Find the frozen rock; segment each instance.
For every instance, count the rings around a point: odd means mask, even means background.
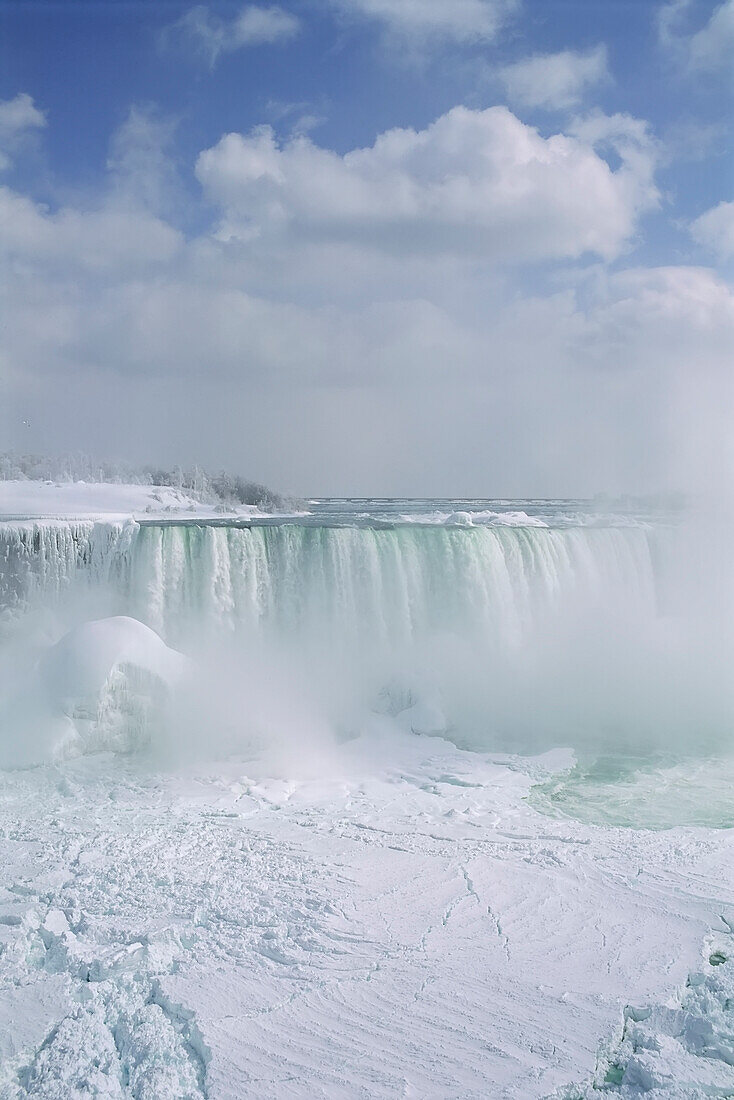
[[[99,751],[129,752],[148,744],[160,719],[171,691],[180,679],[187,664],[185,656],[167,647],[154,631],[132,617],[119,616],[83,623],[65,635],[43,655],[38,664],[34,698],[27,699],[28,721],[18,723],[19,736],[29,735],[34,725],[44,733],[36,736],[35,746],[29,743],[20,754],[22,762]]]

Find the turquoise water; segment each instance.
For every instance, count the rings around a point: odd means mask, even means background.
[[[543,813],[559,818],[568,817],[593,825],[631,827],[657,830],[685,826],[696,826],[720,829],[734,827],[734,756],[719,756],[707,758],[660,756],[654,754],[647,758],[607,755],[579,764],[569,772],[535,786],[529,797],[530,804]]]

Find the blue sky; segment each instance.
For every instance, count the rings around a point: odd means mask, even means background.
[[[105,457],[227,465],[295,492],[562,493],[666,488],[728,478],[730,457],[722,413],[731,396],[733,196],[731,55],[734,50],[734,3],[684,0],[317,0],[281,5],[96,2],[37,3],[1,2],[0,146],[6,239],[2,428],[9,445],[43,450],[84,449]]]

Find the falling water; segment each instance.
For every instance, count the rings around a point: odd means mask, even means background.
[[[684,761],[717,759],[729,751],[734,709],[728,671],[728,641],[692,625],[675,605],[677,592],[664,565],[675,536],[662,525],[564,522],[549,527],[527,517],[514,525],[470,522],[460,513],[444,522],[422,523],[387,515],[363,523],[356,515],[266,521],[22,522],[0,524],[0,594],[6,642],[42,611],[48,638],[85,619],[114,614],[132,616],[157,631],[166,642],[199,660],[213,658],[237,678],[248,673],[277,694],[292,690],[300,703],[348,735],[361,708],[401,706],[424,696],[441,705],[446,735],[464,746],[523,752],[570,744],[580,757],[576,772],[534,796],[543,809],[601,820],[611,811],[610,788],[620,804],[634,800],[634,788],[655,790],[655,776],[667,767],[672,800],[691,771]]]

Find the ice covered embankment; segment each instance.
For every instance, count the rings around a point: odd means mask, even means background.
[[[245,516],[262,514],[258,506],[238,503],[225,504],[217,499],[203,499],[201,495],[169,485],[115,483],[77,481],[62,482],[27,480],[0,480],[0,518],[63,518],[78,520],[86,518],[147,516],[161,514],[168,516],[201,517],[224,514]]]
[[[168,696],[180,681],[188,664],[184,656],[166,646],[156,633],[138,621],[124,615],[85,623],[71,630],[43,653],[25,684],[19,684],[13,697],[5,704],[9,713],[2,717],[2,726],[11,741],[2,746],[5,764],[29,764],[81,753],[104,751],[133,751],[147,745],[154,730],[160,726]]]

